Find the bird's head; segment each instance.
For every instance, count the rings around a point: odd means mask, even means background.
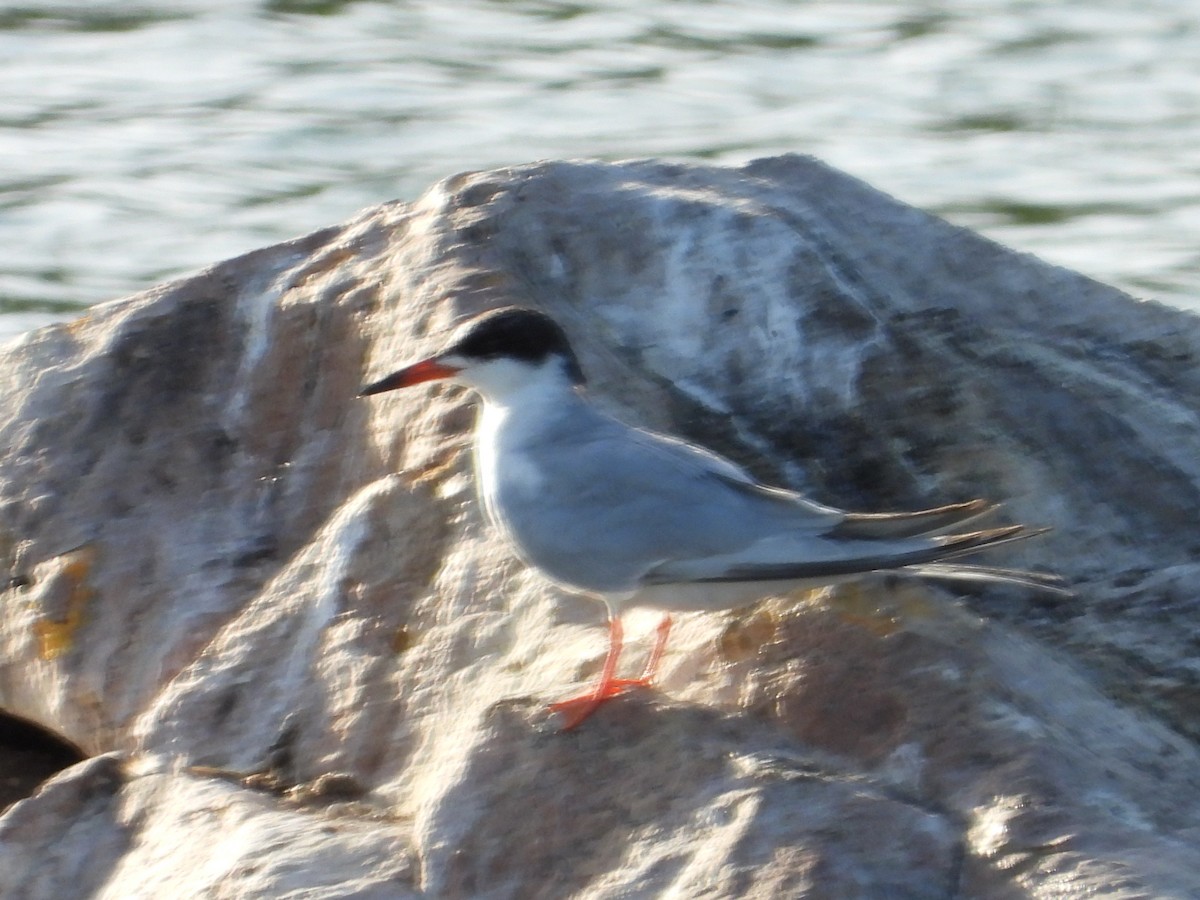
[[[435,355],[411,364],[361,389],[358,396],[366,396],[436,380],[449,379],[476,389],[486,398],[499,400],[535,383],[559,382],[572,387],[583,384],[584,376],[564,331],[553,319],[543,313],[527,308],[507,307],[482,314],[467,322],[446,349]]]

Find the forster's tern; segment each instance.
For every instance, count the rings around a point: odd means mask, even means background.
[[[670,624],[668,612],[641,678],[615,677],[622,644],[621,611],[628,606],[648,606],[670,611],[730,608],[799,586],[826,584],[884,571],[926,578],[1008,582],[1061,592],[1054,576],[951,562],[970,553],[1037,533],[1020,525],[946,533],[994,508],[980,499],[916,512],[871,514],[852,513],[813,502],[796,493],[759,484],[731,462],[690,443],[623,424],[593,408],[583,392],[584,375],[563,330],[547,315],[525,308],[504,308],[474,317],[447,349],[364,387],[359,395],[369,395],[439,379],[450,379],[475,389],[483,398],[475,435],[476,487],[490,521],[509,537],[522,559],[565,588],[601,599],[609,609],[610,645],[598,684],[585,694],[552,705],[573,729],[608,699],[636,685],[648,685],[664,649]]]

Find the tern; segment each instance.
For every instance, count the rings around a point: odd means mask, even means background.
[[[550,706],[564,718],[563,730],[574,729],[609,699],[652,680],[667,642],[672,611],[728,609],[774,594],[886,572],[931,579],[1004,582],[1064,593],[1058,578],[1040,573],[955,563],[961,556],[1041,533],[1021,525],[962,531],[954,529],[996,508],[982,499],[913,512],[857,513],[822,505],[790,490],[763,485],[727,459],[683,440],[627,425],[599,411],[587,400],[584,373],[563,329],[550,316],[529,308],[508,307],[480,314],[467,322],[445,350],[362,387],[360,397],[447,378],[475,390],[482,398],[474,439],[475,486],[488,520],[509,539],[521,559],[567,590],[602,600],[608,611],[609,647],[598,682],[590,691]],[[666,611],[641,677],[616,677],[623,641],[621,611],[635,605]]]

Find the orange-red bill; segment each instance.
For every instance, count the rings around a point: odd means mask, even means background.
[[[443,363],[436,358],[430,358],[410,365],[360,389],[359,396],[366,396],[449,377],[461,370]]]

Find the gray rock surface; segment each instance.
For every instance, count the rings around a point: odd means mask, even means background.
[[[0,896],[445,897],[1193,897],[1200,894],[1200,669],[1196,668],[1200,529],[1200,323],[1004,248],[901,204],[813,160],[785,156],[733,170],[646,163],[550,163],[450,178],[417,202],[372,208],[349,223],[235,259],[10,343],[0,355],[0,555],[9,583],[0,600],[0,708],[49,727],[93,755],[0,816]],[[1078,587],[1073,601],[996,588],[965,593],[883,579],[678,620],[658,690],[612,702],[576,733],[558,734],[544,707],[593,675],[605,648],[598,605],[564,595],[519,564],[482,522],[470,479],[471,400],[448,386],[355,400],[358,384],[430,349],[466,314],[516,301],[556,315],[574,339],[597,402],[629,421],[682,433],[825,502],[859,509],[901,509],[984,496],[1005,501],[1007,519],[1055,526],[1051,536],[1013,548],[996,562],[1058,570]],[[655,620],[629,616],[631,651]]]

